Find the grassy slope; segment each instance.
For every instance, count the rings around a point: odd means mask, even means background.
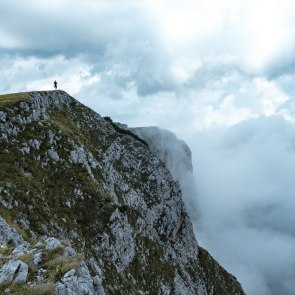
[[[24,92],[22,93],[16,93],[0,95],[0,111],[1,109],[1,108],[10,107],[22,101],[29,102],[33,101],[32,100],[28,95],[29,94]]]
[[[55,110],[47,121],[43,122],[43,126],[38,125],[37,122],[33,122],[25,127],[25,131],[19,133],[17,140],[2,144],[0,156],[1,167],[0,172],[0,186],[5,188],[8,192],[5,197],[9,202],[9,191],[13,192],[14,198],[17,199],[18,205],[8,213],[3,207],[2,210],[6,211],[6,215],[11,215],[12,219],[19,219],[21,215],[26,215],[25,219],[29,220],[30,226],[36,233],[45,234],[43,224],[50,224],[51,219],[55,221],[67,231],[78,228],[79,234],[86,235],[91,224],[90,215],[103,211],[103,216],[112,205],[108,194],[103,190],[98,181],[91,180],[82,164],[73,165],[69,168],[70,163],[66,160],[62,164],[47,160],[47,151],[52,147],[49,141],[49,131],[60,136],[59,144],[55,149],[61,158],[67,159],[72,147],[69,143],[69,139],[74,139],[76,143],[91,146],[98,143],[97,138],[84,136],[69,117],[62,111]],[[16,113],[10,108],[17,107],[21,101],[32,102],[26,93],[0,96],[0,111],[5,109],[8,119]],[[87,197],[82,202],[78,202],[71,208],[66,205],[65,201],[71,201],[75,189],[80,184]],[[29,139],[36,139],[41,142],[39,150],[31,148],[29,154],[24,154],[18,149],[26,145]],[[72,224],[73,220],[77,220],[77,224]],[[17,126],[19,122],[12,122]],[[61,217],[67,222],[61,221]],[[46,162],[46,166],[41,164]],[[46,231],[47,235],[51,232]]]
[[[94,122],[89,119],[95,113],[81,104],[73,102],[72,108],[73,112],[62,109],[53,109],[48,119],[42,122],[42,127],[36,121],[26,125],[24,131],[20,132],[15,141],[10,140],[6,143],[2,143],[0,150],[0,187],[4,188],[6,192],[2,194],[3,199],[9,203],[13,197],[13,209],[8,209],[0,206],[0,214],[12,225],[23,232],[28,239],[32,238],[29,230],[25,230],[21,220],[28,220],[30,229],[40,235],[47,234],[68,237],[73,230],[79,235],[71,238],[78,248],[84,249],[86,257],[90,255],[97,256],[91,245],[99,242],[99,236],[109,229],[109,216],[118,208],[123,212],[127,213],[130,224],[136,227],[136,220],[140,213],[130,209],[123,204],[115,204],[103,186],[103,174],[99,168],[94,171],[95,180],[91,179],[85,167],[81,164],[74,165],[68,161],[70,152],[74,148],[69,141],[74,141],[76,145],[85,147],[99,161],[102,154],[114,140],[128,148],[135,144],[146,148],[143,142],[131,140],[124,135],[124,130],[113,130],[113,123],[108,125],[111,131],[107,135],[101,131],[100,126],[88,127]],[[171,265],[161,262],[160,258],[163,254],[163,249],[147,238],[137,235],[136,239],[137,247],[137,254],[127,270],[138,280],[136,288],[124,274],[118,274],[110,263],[102,257],[96,257],[104,260],[105,280],[105,287],[112,286],[115,281],[122,285],[122,294],[128,294],[142,288],[156,293],[158,287],[155,281],[161,279],[173,285],[174,270]],[[192,274],[192,277],[205,275],[204,280],[215,284],[218,289],[223,279],[217,278],[218,270],[216,263],[206,251],[200,250],[201,267],[197,273]],[[21,102],[32,103],[29,93],[0,95],[0,111],[5,110],[7,117],[7,121],[12,120]],[[54,148],[62,160],[56,163],[48,160],[47,152],[52,146],[49,139],[51,131],[58,136],[58,143]],[[239,286],[224,272],[224,280],[228,279],[228,287],[223,287],[216,294],[235,294],[231,292]],[[29,139],[37,139],[41,144],[38,150],[31,148],[29,154],[23,154],[19,148],[27,145]],[[81,189],[83,193],[83,199],[77,197],[74,189]],[[141,182],[129,185],[141,187]],[[142,259],[142,255],[150,258],[146,262]],[[21,114],[25,116],[30,115],[21,109]],[[20,127],[18,121],[13,121],[14,125]],[[228,288],[232,290],[227,293],[221,293]],[[118,170],[122,169],[118,162]],[[58,227],[50,227],[53,223]],[[97,222],[93,223],[94,215]]]
[[[21,230],[28,239],[32,239],[30,232],[23,229],[20,219],[28,220],[32,230],[39,235],[62,235],[66,238],[71,231],[75,231],[79,237],[71,242],[79,248],[83,247],[86,255],[90,253],[95,256],[91,246],[102,233],[109,230],[108,224],[110,216],[117,208],[128,213],[131,223],[135,224],[137,213],[124,206],[113,203],[108,193],[103,188],[102,177],[98,168],[95,172],[95,180],[91,179],[82,164],[72,165],[69,161],[59,162],[47,161],[47,152],[51,147],[49,141],[48,132],[52,132],[59,136],[59,142],[55,149],[61,159],[68,159],[69,153],[73,149],[68,140],[74,140],[77,145],[84,145],[98,160],[101,156],[97,153],[97,149],[103,151],[115,140],[123,140],[127,144],[131,143],[119,133],[110,134],[103,143],[100,139],[104,136],[98,128],[88,132],[82,132],[81,128],[87,130],[87,124],[83,127],[84,119],[93,112],[80,104],[75,106],[75,112],[70,115],[64,110],[56,109],[51,112],[49,120],[42,122],[42,126],[35,122],[27,125],[25,131],[19,134],[16,141],[10,141],[1,145],[0,160],[1,165],[0,174],[0,187],[4,188],[7,193],[3,195],[4,200],[10,202],[10,193],[18,204],[11,210],[0,206],[0,214],[13,226]],[[15,115],[15,109],[22,101],[31,102],[29,97],[25,95],[5,95],[5,104],[0,105],[0,111],[5,110],[8,120]],[[106,276],[106,283],[112,285],[114,281],[120,281],[125,284],[126,294],[134,288],[124,276],[118,277],[117,273],[106,260],[105,264]],[[36,139],[41,142],[39,151],[31,148],[29,154],[22,154],[18,148],[23,146],[31,139]],[[157,252],[163,254],[161,248],[148,239],[138,237],[141,241],[142,252],[150,247],[153,253]],[[144,266],[148,269],[147,273],[152,274],[155,269],[164,268],[153,256],[151,260]],[[139,273],[135,267],[140,263],[140,253],[130,268],[130,272],[134,272],[135,277],[142,278],[143,272]],[[172,267],[167,264],[165,269],[158,279],[164,277],[172,283],[171,271]],[[150,285],[147,277],[141,287],[156,289],[158,285]],[[83,192],[83,200],[75,197],[75,191],[79,187]],[[52,223],[57,224],[62,232],[55,228],[47,227]],[[71,208],[66,204],[71,201]],[[80,129],[76,124],[79,120]],[[41,160],[36,160],[39,155]],[[94,219],[99,222],[94,224]],[[33,176],[27,176],[29,172]],[[17,121],[12,124],[18,125]],[[143,144],[138,140],[138,144]]]

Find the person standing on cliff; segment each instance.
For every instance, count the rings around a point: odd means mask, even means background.
[[[58,84],[56,80],[54,82],[54,86],[55,90],[57,90],[57,86]]]

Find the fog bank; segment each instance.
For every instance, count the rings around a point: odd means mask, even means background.
[[[229,271],[233,273],[242,284],[248,295],[289,295],[294,294],[295,260],[294,254],[295,246],[295,219],[294,215],[295,201],[294,193],[295,189],[294,177],[295,173],[295,125],[278,117],[261,117],[257,119],[248,120],[227,128],[196,133],[194,137],[189,143],[193,151],[194,171],[196,180],[199,206],[201,217],[199,223],[195,225],[199,243],[210,251],[213,256]]]

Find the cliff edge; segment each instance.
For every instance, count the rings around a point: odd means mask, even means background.
[[[205,250],[198,246],[182,197],[180,186],[173,178],[165,164],[150,147],[148,143],[129,130],[122,128],[109,118],[104,118],[83,105],[63,91],[47,91],[0,95],[0,139],[1,143],[0,158],[1,167],[0,172],[0,293],[9,294],[58,294],[62,295],[103,294],[202,294],[235,295],[244,294],[240,285],[233,276],[226,272]]]

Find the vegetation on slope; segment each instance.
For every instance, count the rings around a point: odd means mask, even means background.
[[[180,193],[170,188],[176,185],[172,180],[167,180],[170,176],[163,164],[149,150],[146,143],[131,132],[114,123],[110,118],[102,118],[91,110],[67,96],[67,103],[53,103],[58,92],[40,92],[50,105],[45,114],[36,119],[31,119],[35,109],[33,94],[26,93],[0,96],[0,111],[5,112],[5,118],[0,116],[0,122],[8,131],[9,137],[2,137],[0,153],[0,184],[1,200],[0,215],[14,227],[22,231],[24,237],[31,240],[40,236],[47,235],[70,239],[75,247],[84,254],[86,260],[93,258],[103,266],[103,284],[108,294],[137,294],[139,289],[155,294],[163,284],[172,290],[175,284],[174,280],[176,273],[188,272],[194,280],[200,282],[201,276],[208,281],[208,295],[213,285],[226,281],[226,272],[223,279],[210,274],[220,272],[202,249],[199,253],[199,260],[202,267],[197,270],[194,264],[189,262],[183,270],[163,251],[171,241],[171,250],[177,241],[171,240],[163,226],[168,219],[170,212],[162,204],[166,187],[171,199]],[[127,218],[123,226],[130,226],[132,231],[130,235],[135,242],[135,253],[125,271],[117,270],[118,260],[124,259],[125,252],[115,260],[110,249],[116,245],[118,237],[113,233],[113,225],[119,225],[110,219],[117,212],[120,218]],[[139,233],[145,210],[151,209],[159,210],[159,206],[162,211],[157,212],[156,221],[153,226],[157,239]],[[53,274],[51,281],[60,278],[66,268],[60,259],[52,256],[52,263],[60,261],[62,273],[54,273],[55,266],[50,265],[50,258],[44,267],[51,269]],[[129,205],[128,193],[144,199],[145,208]],[[179,239],[186,232],[182,227],[187,219],[179,201],[181,215],[175,217],[182,224],[177,233]],[[152,174],[160,171],[169,177],[158,182]],[[192,284],[184,274],[182,279],[187,285]],[[110,243],[104,248],[98,248],[105,243]],[[122,185],[118,185],[118,179],[111,179],[118,177]],[[93,266],[93,274],[98,273]],[[229,290],[222,286],[222,290]]]

